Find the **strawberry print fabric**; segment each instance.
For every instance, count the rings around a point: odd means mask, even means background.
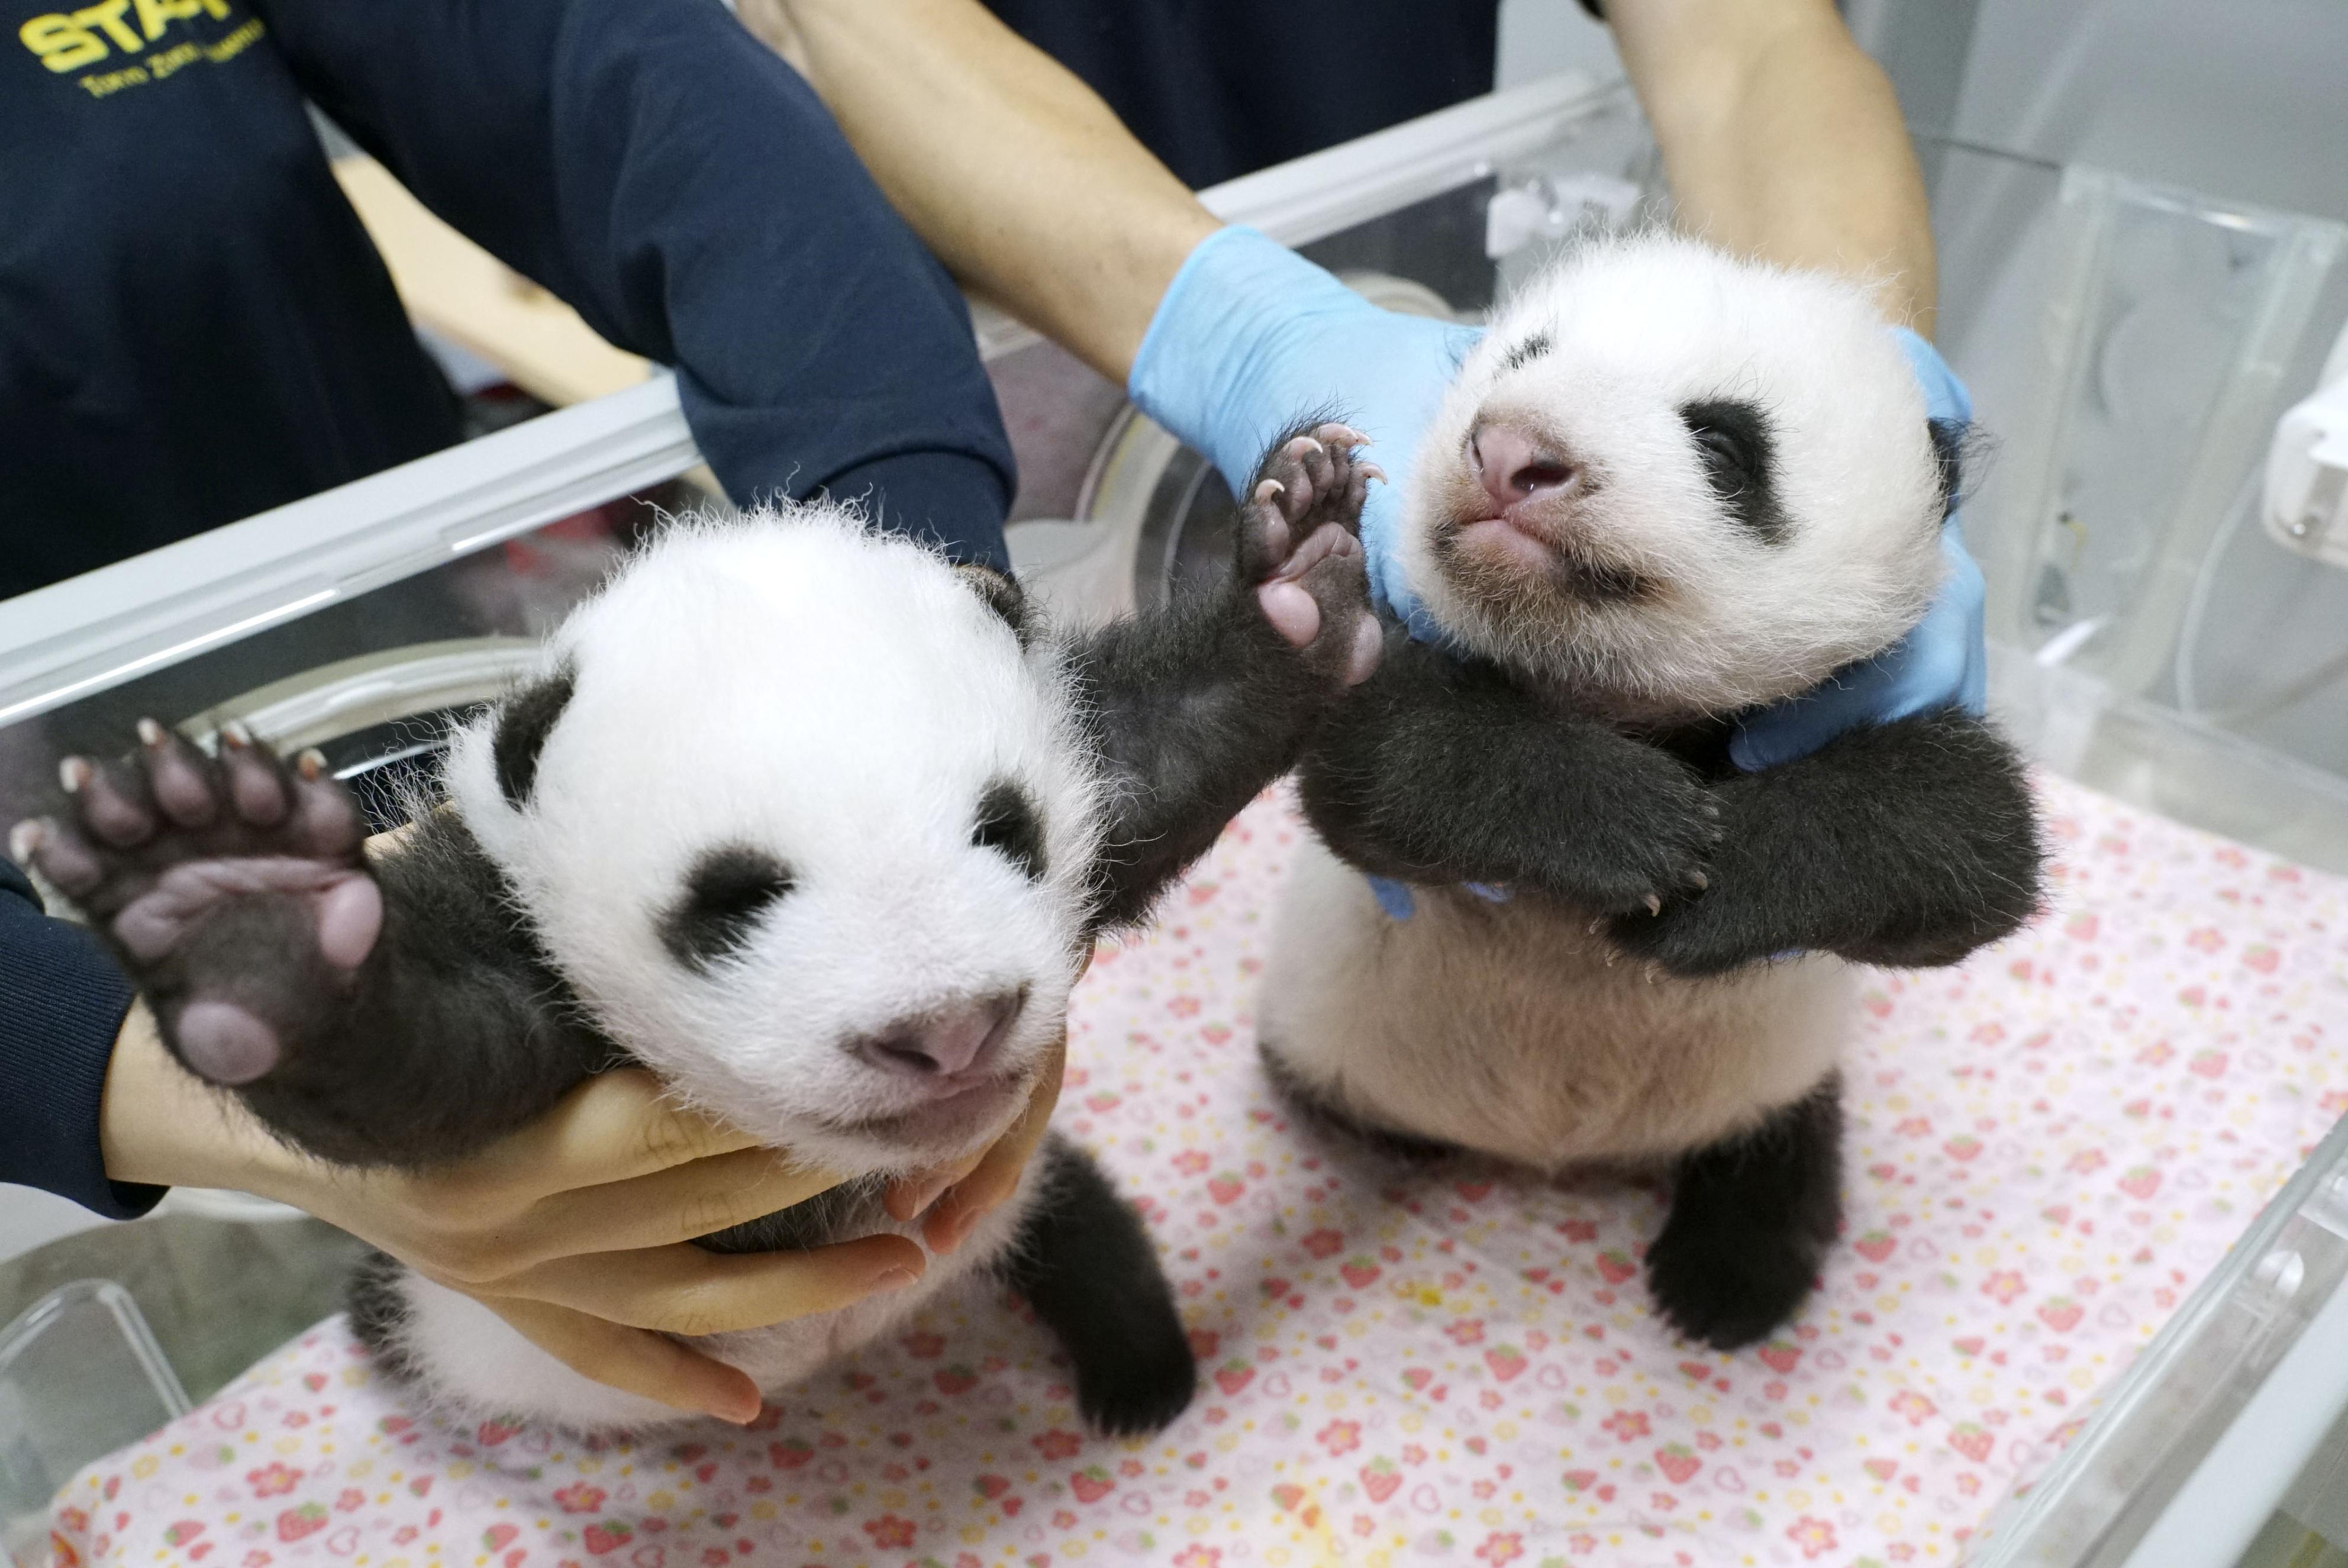
[[[2045,917],[1956,971],[1871,976],[1848,1071],[1848,1231],[1818,1294],[1780,1340],[1732,1357],[1675,1344],[1649,1314],[1639,1258],[1663,1215],[1660,1191],[1591,1178],[1554,1184],[1473,1161],[1405,1170],[1292,1123],[1257,1069],[1250,1016],[1272,902],[1301,830],[1284,796],[1258,801],[1167,906],[1155,934],[1101,957],[1079,994],[1061,1120],[1147,1212],[1191,1326],[1203,1377],[1195,1407],[1161,1437],[1121,1443],[1086,1436],[1047,1337],[1005,1295],[979,1291],[786,1394],[749,1432],[708,1424],[635,1442],[438,1418],[373,1372],[338,1318],[319,1326],[184,1419],[78,1477],[57,1500],[53,1543],[58,1568],[99,1564],[716,1568],[734,1563],[988,1568],[1136,1561],[1198,1568],[1326,1564],[1954,1563],[1998,1498],[2056,1450],[2091,1396],[2127,1364],[2348,1105],[2348,907],[2342,884],[2047,779],[2042,785],[2059,861]]]

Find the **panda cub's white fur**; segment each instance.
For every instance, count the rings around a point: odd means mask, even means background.
[[[1418,452],[1395,547],[1411,589],[1454,646],[1498,665],[1528,693],[1633,733],[1666,731],[1798,693],[1913,627],[1940,583],[1941,471],[1915,374],[1865,290],[1850,283],[1744,262],[1687,239],[1651,234],[1588,245],[1536,279],[1503,308],[1462,366]],[[1823,954],[1684,981],[1622,954],[1592,912],[1535,897],[1494,903],[1456,886],[1418,887],[1409,919],[1385,914],[1363,875],[1312,840],[1282,904],[1260,1015],[1266,1052],[1315,1099],[1363,1123],[1491,1153],[1537,1169],[1664,1160],[1735,1134],[1819,1086],[1847,1038],[1853,988],[1848,965]],[[1766,458],[1757,488],[1722,483],[1708,467],[1700,410],[1729,405],[1762,411]]]
[[[456,735],[445,775],[455,808],[511,885],[551,960],[601,1026],[693,1104],[846,1177],[938,1168],[984,1148],[1009,1128],[1062,1032],[1082,953],[1097,812],[1069,683],[1048,638],[1028,646],[939,556],[837,510],[799,507],[789,519],[674,528],[549,640],[543,674],[568,673],[572,695],[541,753],[526,804],[507,799],[492,758],[498,715],[486,714]],[[410,1310],[395,1332],[427,1393],[475,1410],[505,1410],[584,1429],[675,1421],[680,1412],[574,1374],[475,1300],[408,1274],[397,1285]],[[950,1256],[932,1256],[920,1283],[825,1316],[709,1339],[704,1347],[772,1389],[874,1336],[1001,1253],[1035,1197],[1033,1170],[1025,1187]],[[982,995],[1025,998],[987,1085],[942,1102],[839,1045]],[[660,940],[664,907],[711,845],[741,844],[787,865],[793,883],[744,942],[702,970],[680,965]],[[1016,783],[1042,825],[1047,871],[1039,882],[972,838],[971,804],[997,779]]]
[[[1631,722],[1675,723],[1774,701],[1808,689],[1834,669],[1890,645],[1921,619],[1942,575],[1934,522],[1943,504],[1923,394],[1867,290],[1847,279],[1737,260],[1685,237],[1653,234],[1590,243],[1528,283],[1466,360],[1421,444],[1395,547],[1409,583],[1450,638],[1507,666],[1549,676],[1583,703]],[[1655,591],[1612,601],[1553,592],[1477,524],[1493,511],[1468,451],[1478,428],[1510,433],[1575,465],[1569,487],[1537,518],[1594,570],[1622,573]],[[1781,543],[1732,521],[1708,480],[1680,410],[1705,401],[1749,403],[1766,410],[1772,434],[1775,501],[1790,525]]]
[[[864,527],[851,512],[800,508],[788,522],[676,528],[549,639],[544,669],[570,671],[572,696],[541,754],[526,809],[507,800],[494,775],[494,718],[484,717],[454,738],[446,779],[458,812],[513,885],[565,976],[600,1021],[689,1101],[747,1126],[785,1132],[800,1157],[846,1173],[934,1167],[986,1146],[1017,1111],[1009,1080],[1028,1076],[1060,1032],[1079,954],[1097,822],[1093,781],[1057,647],[1045,638],[1024,649],[1012,629],[932,552]],[[928,1132],[902,1123],[914,1092],[834,1044],[976,995],[1025,993],[1017,1031],[998,1051],[1007,1089],[982,1118],[961,1108]],[[728,842],[756,848],[788,866],[793,890],[760,920],[756,940],[703,972],[681,966],[661,943],[659,915],[697,856]],[[1006,857],[971,841],[970,807],[995,779],[1019,786],[1045,831],[1046,876],[1034,883]]]

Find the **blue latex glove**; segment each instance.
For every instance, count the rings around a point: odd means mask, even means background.
[[[1394,547],[1401,492],[1419,441],[1478,330],[1374,307],[1318,266],[1252,230],[1232,227],[1217,232],[1195,248],[1168,289],[1137,356],[1128,391],[1143,412],[1212,460],[1237,495],[1243,496],[1271,443],[1304,416],[1339,418],[1370,437],[1369,455],[1389,480],[1369,487],[1361,528],[1376,603],[1427,640],[1435,632],[1403,583]]]
[[[1983,622],[1984,585],[1981,572],[1963,547],[1960,516],[1952,512],[1943,524],[1941,543],[1949,569],[1939,595],[1921,623],[1901,641],[1873,658],[1845,667],[1812,691],[1741,717],[1730,746],[1730,757],[1738,768],[1756,772],[1809,754],[1845,730],[1956,705],[1976,715],[1985,708],[1987,672]],[[1973,407],[1968,391],[1929,342],[1905,328],[1894,331],[1926,395],[1928,418],[1970,424]]]
[[[1212,459],[1239,495],[1272,441],[1305,413],[1337,415],[1372,438],[1372,456],[1393,482],[1371,486],[1362,522],[1373,597],[1422,641],[1440,638],[1402,574],[1395,546],[1402,489],[1423,432],[1478,331],[1382,310],[1356,296],[1328,273],[1251,229],[1225,228],[1197,246],[1170,285],[1138,352],[1128,390],[1145,413]],[[1921,623],[1890,651],[1838,672],[1816,690],[1745,717],[1731,741],[1736,766],[1754,771],[1808,754],[1845,729],[1955,704],[1979,713],[1987,694],[1981,573],[1963,549],[1959,519],[1952,514],[1941,530],[1949,572],[1941,594]],[[1902,328],[1895,333],[1925,390],[1929,417],[1969,422],[1972,408],[1967,390],[1927,342]]]

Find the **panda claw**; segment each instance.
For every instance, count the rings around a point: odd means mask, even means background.
[[[201,828],[214,821],[219,805],[214,785],[214,769],[200,752],[150,717],[138,721],[137,731],[143,753],[137,765],[144,767],[148,793],[169,822],[181,828]]]
[[[11,860],[21,866],[29,866],[46,837],[44,824],[35,819],[19,821],[9,832],[8,851]]]
[[[145,799],[149,793],[135,777],[127,784],[118,772],[100,768],[85,758],[69,758],[61,769],[60,778],[77,806],[80,826],[93,837],[117,849],[127,850],[139,846],[150,837],[157,824]]]
[[[1698,891],[1708,890],[1709,881],[1707,873],[1701,870],[1694,870],[1688,874],[1687,885]]]
[[[1662,900],[1660,895],[1651,892],[1643,899],[1644,905],[1651,916],[1659,916],[1662,912]]]

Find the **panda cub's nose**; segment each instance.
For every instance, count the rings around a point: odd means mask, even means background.
[[[858,1041],[853,1048],[868,1062],[885,1070],[927,1079],[960,1078],[974,1073],[987,1066],[1015,1024],[1025,1000],[1025,990],[1001,993],[900,1020]]]
[[[1498,515],[1527,500],[1568,490],[1580,477],[1580,467],[1520,428],[1504,422],[1479,423],[1470,436],[1469,454],[1483,488]]]

